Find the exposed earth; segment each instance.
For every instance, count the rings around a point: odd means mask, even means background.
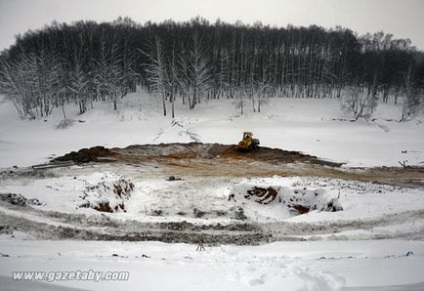
[[[380,227],[414,218],[420,221],[424,218],[424,211],[419,209],[361,221],[346,219],[329,224],[320,222],[295,224],[279,219],[269,221],[266,209],[263,214],[245,209],[246,203],[260,204],[267,208],[269,203],[284,204],[292,215],[300,215],[313,211],[342,211],[343,207],[338,203],[338,197],[324,197],[325,188],[310,187],[318,180],[326,182],[324,186],[340,193],[340,180],[355,191],[366,193],[372,186],[375,193],[392,192],[398,188],[419,189],[424,188],[424,167],[345,168],[341,163],[322,160],[314,156],[298,152],[262,147],[250,152],[241,152],[233,145],[193,143],[183,144],[176,143],[153,145],[134,145],[124,148],[111,148],[97,147],[79,150],[54,159],[48,164],[26,169],[11,169],[0,173],[0,177],[6,181],[53,179],[57,178],[74,179],[76,184],[84,182],[82,177],[101,172],[121,173],[131,180],[120,178],[108,184],[104,181],[95,185],[85,185],[76,208],[92,208],[107,215],[91,215],[45,208],[18,194],[0,193],[1,219],[0,233],[23,232],[41,239],[144,240],[156,240],[170,242],[195,242],[201,239],[210,244],[226,243],[245,244],[255,244],[280,240],[304,240],[306,236],[324,235],[357,229],[368,230],[373,227]],[[154,198],[142,215],[159,218],[150,220],[116,217],[114,212],[127,212],[134,188],[141,189]],[[306,177],[301,184],[291,187],[259,186],[254,179],[276,177]],[[217,199],[202,193],[214,187],[221,187],[241,178],[253,179],[246,189],[241,186],[231,188],[228,197]],[[160,179],[171,184],[162,190],[135,186],[131,181],[140,181],[147,179]],[[96,199],[109,190],[115,197],[111,200],[99,203]],[[402,233],[403,236],[417,238],[415,234]],[[351,186],[359,183],[369,183],[364,186]],[[23,210],[27,216],[21,216]],[[175,198],[177,194],[182,198]]]
[[[261,147],[253,151],[239,151],[235,145],[192,143],[174,143],[170,144],[148,145],[134,145],[124,148],[115,148],[109,149],[102,147],[93,147],[89,149],[82,149],[77,152],[72,152],[61,157],[56,158],[51,162],[60,161],[72,161],[78,164],[90,162],[112,163],[123,164],[136,167],[150,167],[154,165],[166,174],[188,177],[194,176],[199,177],[264,177],[276,175],[281,176],[308,176],[338,178],[348,180],[366,181],[398,185],[419,186],[424,186],[424,167],[386,167],[364,168],[342,168],[342,163],[322,160],[314,156],[299,152],[265,147]]]

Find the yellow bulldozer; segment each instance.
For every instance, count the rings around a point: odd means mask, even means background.
[[[254,150],[258,148],[260,143],[259,139],[253,138],[253,133],[251,132],[244,132],[243,134],[243,138],[238,144],[237,149],[241,151],[250,151]]]

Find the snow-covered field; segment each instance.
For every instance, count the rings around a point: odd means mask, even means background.
[[[7,253],[11,257],[1,258],[0,290],[69,290],[55,287],[48,288],[44,283],[91,290],[256,290],[423,290],[422,271],[424,267],[424,243],[419,241],[380,240],[374,241],[326,241],[304,242],[279,242],[258,246],[237,246],[225,245],[214,247],[207,247],[205,252],[195,252],[196,245],[147,242],[26,241],[16,240],[0,240],[2,253]],[[129,271],[129,281],[82,281],[74,280],[46,282],[12,281],[10,274],[14,271],[28,271],[32,270],[48,272],[65,271],[87,271],[91,270],[99,272],[118,271]]]
[[[56,109],[50,118],[28,122],[20,120],[11,104],[0,104],[0,167],[25,166],[46,161],[50,157],[86,147],[101,145],[109,147],[122,147],[134,144],[152,144],[174,142],[190,142],[196,140],[206,143],[234,144],[240,139],[243,131],[250,130],[260,139],[263,146],[299,151],[336,161],[345,162],[350,166],[399,165],[399,161],[407,161],[407,165],[415,165],[424,163],[424,126],[422,117],[403,123],[396,122],[401,116],[401,106],[397,106],[381,104],[374,115],[375,121],[358,120],[357,122],[341,121],[332,119],[348,119],[352,117],[340,111],[340,101],[335,99],[300,99],[282,98],[272,99],[263,108],[262,113],[252,113],[249,107],[245,108],[245,114],[241,116],[231,100],[204,101],[192,111],[178,103],[176,111],[176,119],[179,125],[173,125],[172,117],[163,118],[159,99],[143,94],[132,94],[122,99],[117,113],[112,110],[112,104],[95,104],[96,109],[78,117],[76,107],[67,108],[67,117],[84,123],[77,122],[65,130],[56,128],[62,118],[61,109]]]
[[[341,121],[351,117],[340,111],[339,100],[273,99],[258,113],[247,112],[240,116],[231,101],[223,100],[201,103],[193,112],[178,106],[176,120],[161,116],[160,103],[150,96],[133,94],[123,99],[116,113],[108,105],[96,104],[96,109],[81,116],[75,115],[76,108],[67,108],[67,114],[77,122],[65,129],[56,128],[61,119],[60,109],[46,120],[23,121],[19,119],[10,104],[0,102],[0,193],[15,193],[37,202],[30,206],[13,205],[0,199],[0,290],[70,290],[74,288],[89,290],[115,290],[119,288],[136,290],[424,290],[424,190],[421,185],[412,187],[320,177],[233,177],[224,175],[215,177],[189,176],[177,181],[167,181],[168,173],[152,162],[139,167],[127,165],[101,164],[54,169],[38,175],[24,168],[12,169],[14,165],[22,167],[45,162],[50,158],[85,147],[100,145],[108,147],[123,147],[133,144],[151,144],[198,141],[208,143],[235,144],[244,130],[251,130],[264,146],[300,151],[330,160],[347,163],[344,167],[399,166],[399,160],[409,165],[424,166],[424,124],[420,118],[402,123],[388,120],[399,119],[401,108],[388,105],[379,107],[372,121]],[[193,242],[168,244],[157,242],[102,241],[85,240],[107,234],[115,236],[133,235],[148,225],[168,222],[184,222],[193,227],[186,233],[193,236]],[[214,238],[220,231],[216,226],[231,226],[245,222],[261,234],[260,245],[239,246],[205,241],[205,252],[196,251],[197,228],[207,225],[215,226],[200,232]],[[129,279],[124,281],[114,280],[12,280],[12,273],[18,271],[73,272],[90,270],[97,272],[129,272]],[[255,202],[255,198],[246,196],[247,191],[255,187],[276,189],[275,199],[266,205]],[[126,212],[101,213],[91,208],[79,207],[84,204],[97,205],[107,200],[114,206],[125,205]],[[111,189],[120,178],[135,184],[130,197],[117,197]],[[289,203],[309,204],[312,211],[302,215],[294,215]],[[330,203],[344,208],[336,212],[323,211]]]

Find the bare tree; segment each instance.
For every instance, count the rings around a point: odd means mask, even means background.
[[[37,99],[37,104],[40,110],[39,114],[42,116],[49,116],[54,108],[51,103],[54,99],[54,97],[58,94],[59,88],[59,70],[60,64],[57,58],[57,54],[53,52],[48,52],[45,46],[44,41],[42,41],[41,47],[38,51],[38,55],[35,60],[36,64],[36,80],[37,84],[36,85],[38,98]]]
[[[70,80],[68,89],[72,92],[73,96],[74,94],[75,101],[79,106],[79,111],[81,115],[87,111],[88,92],[89,86],[89,81],[88,77],[83,69],[84,55],[75,53],[73,60],[74,62],[69,75]]]
[[[267,92],[271,87],[270,82],[271,84],[271,80],[266,78],[266,72],[264,72],[262,80],[258,81],[257,80],[256,90],[257,112],[260,113],[262,105],[266,103],[267,101],[266,96],[267,98]]]
[[[342,97],[341,102],[342,109],[347,113],[352,113],[355,119],[363,118],[369,118],[374,110],[376,105],[372,99],[373,97],[361,91],[359,86],[355,86],[347,89],[346,94]]]
[[[412,77],[412,66],[410,66],[407,73],[404,78],[405,88],[405,97],[402,109],[401,121],[405,121],[419,112],[422,108],[424,100],[423,99],[423,95],[414,83],[415,83]]]
[[[11,99],[21,118],[27,117],[36,118],[37,114],[33,110],[36,105],[36,97],[38,88],[36,56],[32,53],[31,53],[14,63],[8,62],[4,59],[2,59],[1,82],[2,92]]]
[[[148,79],[155,93],[161,96],[163,108],[163,113],[165,117],[167,115],[166,104],[166,98],[169,91],[169,77],[167,72],[165,56],[164,48],[161,39],[156,36],[154,46],[151,51],[151,53],[147,53],[141,50],[139,51],[143,54],[148,57],[150,63],[146,67],[146,71],[149,77]]]
[[[175,44],[174,42],[173,42],[172,46],[171,61],[171,66],[169,76],[170,76],[169,81],[169,86],[170,90],[169,94],[171,103],[171,110],[172,118],[175,118],[175,103],[176,93],[178,89],[178,78],[176,68]]]
[[[109,98],[113,101],[114,110],[117,110],[117,104],[118,98],[122,98],[125,93],[125,76],[124,69],[122,65],[122,55],[120,52],[118,44],[114,43],[111,48],[109,64],[108,65],[108,77],[107,82],[108,92]]]
[[[236,108],[239,109],[240,109],[240,115],[243,115],[244,113],[244,109],[247,105],[248,99],[248,93],[249,89],[245,88],[240,88],[236,94],[235,95],[235,101],[233,102]]]
[[[208,65],[208,60],[205,51],[205,47],[202,43],[202,40],[199,38],[197,33],[195,32],[192,37],[192,41],[191,46],[187,54],[183,54],[182,58],[183,70],[183,74],[182,78],[185,85],[183,87],[187,90],[188,100],[190,109],[194,109],[196,105],[200,100],[203,95],[211,88],[211,84],[212,80]]]

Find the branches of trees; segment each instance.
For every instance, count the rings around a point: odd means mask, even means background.
[[[409,40],[394,39],[393,35],[380,32],[359,37],[349,29],[339,27],[328,30],[317,26],[280,28],[265,26],[258,22],[251,26],[238,23],[231,25],[217,20],[213,25],[201,18],[181,23],[166,21],[160,24],[148,23],[140,25],[127,18],[120,18],[112,23],[76,22],[71,25],[54,23],[38,31],[29,31],[24,35],[17,38],[16,44],[0,54],[0,91],[11,99],[21,116],[37,117],[49,115],[54,108],[61,107],[65,118],[64,104],[75,103],[82,115],[97,101],[111,102],[116,110],[121,98],[135,90],[136,85],[144,87],[161,98],[164,115],[167,115],[167,106],[171,105],[173,118],[175,116],[174,103],[178,100],[192,109],[204,99],[234,98],[242,113],[248,100],[252,105],[252,111],[259,111],[268,97],[281,96],[300,98],[343,98],[344,108],[354,114],[355,118],[372,113],[379,102],[398,102],[398,96],[405,96],[404,108],[405,118],[423,104],[424,80],[424,54],[412,47]]]
[[[81,114],[85,113],[93,102],[98,100],[111,101],[116,109],[118,100],[130,92],[135,91],[135,87],[140,78],[137,69],[138,55],[135,48],[140,46],[131,38],[137,34],[137,26],[130,19],[120,19],[113,23],[78,22],[71,25],[54,23],[38,31],[29,31],[23,36],[18,37],[16,44],[7,50],[3,51],[0,57],[0,92],[7,96],[14,104],[21,116],[33,118],[47,116],[57,107],[61,107],[65,119],[66,115],[64,104],[75,103],[78,107]]]

